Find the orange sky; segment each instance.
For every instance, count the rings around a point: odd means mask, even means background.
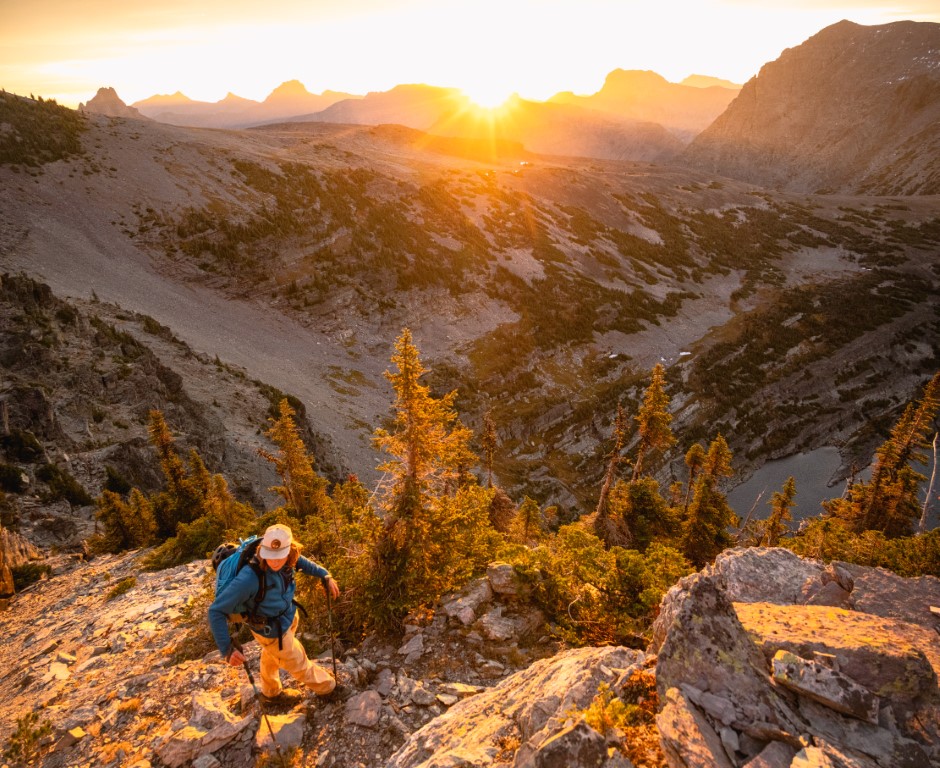
[[[90,99],[99,86],[113,86],[127,103],[178,90],[195,99],[217,101],[230,92],[259,101],[284,80],[299,79],[312,93],[330,89],[360,94],[411,82],[460,87],[480,101],[495,102],[515,91],[528,98],[543,99],[561,90],[593,94],[612,69],[651,69],[675,82],[694,72],[744,82],[788,47],[796,46],[825,26],[844,18],[863,24],[879,24],[902,19],[940,22],[939,0],[637,0],[277,0],[264,3],[227,0],[0,0],[0,87],[16,93],[53,97],[69,107]]]

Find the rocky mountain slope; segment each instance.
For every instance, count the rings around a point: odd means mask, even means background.
[[[283,393],[205,355],[199,355],[153,319],[98,301],[65,301],[56,297],[47,286],[20,275],[0,276],[0,369],[4,383],[0,396],[0,465],[2,469],[3,535],[11,528],[33,546],[63,550],[80,548],[83,540],[95,530],[92,501],[105,489],[124,491],[131,486],[154,492],[163,485],[158,458],[147,437],[150,410],[160,411],[173,431],[181,456],[195,448],[212,471],[223,473],[236,495],[260,508],[273,496],[267,489],[277,481],[271,464],[260,457],[257,450],[272,448],[264,433]],[[5,547],[11,567],[24,563],[23,545],[16,541]],[[323,453],[324,440],[305,432],[313,453]],[[324,461],[319,471],[330,473],[330,466]]]
[[[940,757],[940,694],[938,690],[937,619],[928,608],[940,601],[940,581],[931,576],[907,581],[881,570],[801,560],[783,549],[726,551],[711,568],[681,581],[664,600],[653,646],[645,651],[614,647],[565,649],[545,640],[546,628],[515,590],[511,567],[494,564],[487,575],[415,619],[402,638],[368,637],[358,648],[339,649],[338,671],[352,694],[344,700],[304,702],[293,708],[265,706],[282,749],[295,748],[303,765],[421,767],[449,765],[623,768],[632,764],[682,766],[858,766],[862,768],[933,765]],[[60,557],[51,576],[15,598],[6,617],[9,641],[0,646],[0,743],[43,750],[42,765],[246,767],[272,745],[244,671],[222,665],[205,634],[206,563],[194,563],[154,574],[138,571],[138,552],[81,562]],[[630,741],[622,731],[598,732],[582,718],[603,685],[623,704],[654,706],[663,747]],[[315,652],[329,646],[322,617],[307,625],[306,641]],[[637,683],[653,674],[658,693]],[[257,649],[247,644],[249,664],[257,665]]]
[[[827,28],[762,67],[726,111],[687,148],[680,161],[695,168],[788,191],[887,195],[940,194],[940,24],[907,21],[868,27],[844,21]]]
[[[37,167],[0,165],[0,268],[39,277],[64,297],[98,298],[149,316],[194,350],[298,397],[306,405],[313,429],[334,442],[328,464],[375,482],[376,453],[369,438],[389,410],[389,390],[383,374],[400,328],[411,327],[438,391],[459,390],[458,408],[472,427],[491,409],[500,435],[498,474],[506,488],[575,510],[592,506],[617,403],[636,404],[654,362],[667,363],[681,452],[696,440],[726,434],[743,472],[769,459],[829,444],[842,448],[847,462],[864,463],[900,410],[939,367],[936,199],[785,195],[701,173],[641,164],[488,153],[471,141],[435,139],[403,128],[294,123],[240,133],[177,128],[156,123],[90,116],[79,139],[83,152]],[[38,115],[51,106],[32,104]]]

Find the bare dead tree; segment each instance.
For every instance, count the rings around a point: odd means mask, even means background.
[[[933,459],[933,467],[931,477],[923,507],[918,530],[918,534],[924,534],[926,530],[927,517],[930,504],[934,491],[937,473],[937,455],[938,437],[940,433],[935,433],[932,443]]]

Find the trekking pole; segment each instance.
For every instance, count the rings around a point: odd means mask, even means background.
[[[327,607],[330,644],[334,682],[339,683],[337,672],[337,667],[335,655],[335,645],[333,625],[331,605],[331,596],[328,584],[328,580],[324,580],[323,585],[325,590]]]
[[[247,658],[244,658],[243,665],[245,671],[256,696],[262,716],[268,728],[279,759],[283,759],[274,731],[267,714],[264,709],[262,695],[256,683],[252,673],[248,665]],[[234,648],[244,655],[241,645],[234,640],[232,642]]]

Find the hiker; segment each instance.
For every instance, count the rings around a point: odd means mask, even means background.
[[[337,682],[329,672],[308,658],[302,645],[295,635],[298,625],[297,604],[293,602],[295,587],[294,572],[298,571],[321,579],[333,600],[340,595],[340,588],[327,570],[300,554],[301,546],[293,541],[292,532],[286,525],[278,524],[269,527],[258,542],[256,552],[247,566],[240,569],[232,580],[221,589],[208,611],[210,628],[220,651],[227,663],[233,666],[243,666],[245,657],[229,635],[228,620],[245,621],[261,648],[260,666],[261,692],[266,699],[297,699],[303,694],[295,689],[282,690],[279,671],[283,669],[318,696],[326,696],[333,692]],[[244,614],[237,613],[239,607],[247,604],[253,608]],[[265,581],[263,591],[260,582],[262,576]],[[255,603],[260,591],[264,596]]]

